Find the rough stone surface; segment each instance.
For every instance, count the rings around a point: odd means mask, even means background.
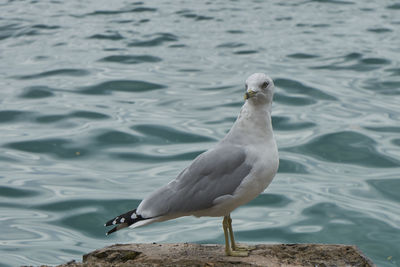
[[[229,266],[248,266],[291,267],[305,266],[322,267],[345,266],[369,267],[375,266],[372,262],[363,255],[355,246],[341,245],[307,244],[294,244],[256,245],[248,257],[229,257],[224,255],[224,246],[220,245],[213,245],[178,243],[180,244],[117,244],[97,250],[83,256],[83,263],[71,262],[61,265],[63,267],[81,267],[85,266],[90,267],[113,266],[117,267],[122,266],[138,266],[142,267],[153,266],[179,267],[188,266],[206,266],[210,267]]]

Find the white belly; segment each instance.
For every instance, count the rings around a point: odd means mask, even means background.
[[[238,207],[247,203],[255,198],[266,189],[273,179],[278,169],[279,163],[278,151],[277,151],[275,142],[273,142],[272,146],[267,146],[272,150],[260,152],[258,146],[257,150],[249,151],[250,157],[249,155],[248,160],[257,160],[257,162],[253,162],[253,168],[249,174],[244,179],[232,195],[221,196],[214,201],[215,205],[211,208],[197,212],[191,215],[200,217],[201,216],[213,216],[218,217],[227,215]],[[253,152],[256,156],[252,157]]]
[[[242,182],[235,192],[234,191],[234,196],[239,204],[238,206],[246,203],[252,200],[260,194],[266,189],[273,179],[278,169],[279,164],[279,160],[277,151],[268,151],[268,153],[263,153],[263,155],[257,164],[255,164],[254,168],[246,178]]]

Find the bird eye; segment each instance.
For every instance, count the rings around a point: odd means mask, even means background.
[[[266,88],[269,84],[266,80],[262,85],[263,88]]]

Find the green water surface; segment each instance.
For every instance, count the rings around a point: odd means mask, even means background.
[[[379,266],[400,266],[400,3],[395,1],[328,0],[294,1],[142,1],[37,1],[0,1],[0,266],[59,264],[75,259],[95,249],[116,243],[141,242],[177,242],[224,243],[220,218],[182,218],[137,229],[128,229],[107,237],[103,225],[108,219],[137,206],[145,196],[171,180],[199,154],[211,147],[228,132],[243,103],[244,81],[253,72],[265,72],[274,79],[276,87],[273,109],[273,124],[280,153],[280,169],[273,182],[261,196],[232,213],[237,241],[251,243],[335,243],[356,245]]]

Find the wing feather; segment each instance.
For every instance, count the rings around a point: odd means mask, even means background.
[[[143,216],[148,217],[152,217],[185,213],[189,213],[209,208],[214,205],[213,201],[217,198],[226,195],[231,195],[249,173],[252,167],[245,162],[246,156],[246,152],[242,147],[236,146],[219,145],[212,149],[207,151],[197,157],[190,166],[185,169],[179,174],[177,178],[153,193],[142,201],[138,208],[138,212]]]

